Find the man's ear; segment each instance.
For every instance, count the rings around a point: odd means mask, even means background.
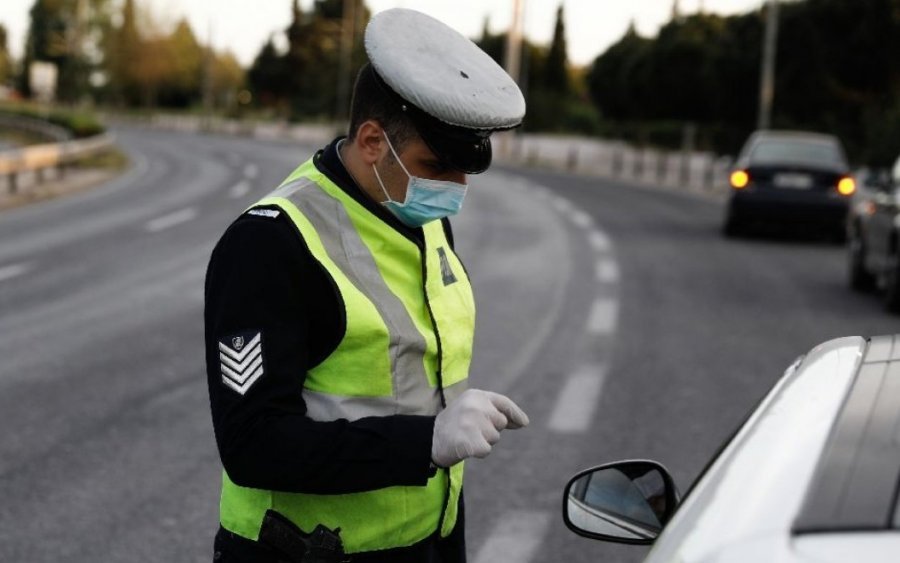
[[[361,124],[357,130],[354,141],[354,145],[363,161],[367,166],[377,162],[382,156],[386,149],[383,127],[376,120],[367,120]]]

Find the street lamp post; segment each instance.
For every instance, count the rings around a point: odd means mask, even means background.
[[[513,17],[507,37],[507,45],[505,61],[506,71],[514,81],[519,82],[520,74],[522,42],[521,15],[522,17],[522,0],[513,0]]]
[[[775,64],[777,43],[778,25],[779,21],[778,14],[779,0],[767,0],[767,14],[762,59],[758,119],[757,128],[761,130],[769,129],[771,125],[771,117],[775,83]]]

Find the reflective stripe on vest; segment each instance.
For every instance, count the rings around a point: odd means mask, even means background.
[[[300,166],[277,190],[256,204],[279,206],[293,221],[313,257],[320,263],[333,280],[346,309],[346,334],[331,355],[308,372],[302,391],[311,419],[324,421],[396,414],[435,415],[441,410],[441,393],[448,403],[466,388],[474,329],[474,304],[468,277],[449,244],[439,220],[425,225],[423,250],[355,201],[315,168],[311,160]],[[274,508],[289,518],[303,530],[310,531],[320,523],[332,528],[340,527],[346,552],[353,553],[408,546],[426,538],[440,528],[441,536],[447,536],[455,525],[464,467],[461,462],[447,471],[441,470],[422,487],[390,487],[373,491],[340,495],[308,495],[237,487],[224,473],[220,521],[225,528],[250,539],[256,539],[265,509]]]

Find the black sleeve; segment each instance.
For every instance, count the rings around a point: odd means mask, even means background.
[[[204,315],[208,385],[214,430],[221,460],[230,478],[238,485],[278,491],[329,494],[357,492],[398,485],[425,485],[433,470],[429,470],[434,417],[400,415],[320,422],[308,418],[301,390],[308,369],[333,350],[344,330],[340,313],[344,306],[321,265],[313,259],[288,219],[243,215],[227,230],[212,253],[206,279]],[[236,354],[243,349],[251,360],[259,352],[250,346],[258,334],[262,373],[258,378],[234,379],[227,385],[221,346]],[[245,372],[231,370],[231,376],[251,375],[249,367]]]

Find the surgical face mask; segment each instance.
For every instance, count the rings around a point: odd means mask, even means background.
[[[387,191],[374,164],[373,168],[377,179],[387,199],[383,204],[402,222],[411,227],[419,227],[432,221],[457,214],[460,210],[467,190],[467,185],[449,181],[442,181],[412,176],[405,167],[385,134],[385,138],[392,153],[409,179],[404,203],[393,201]]]

